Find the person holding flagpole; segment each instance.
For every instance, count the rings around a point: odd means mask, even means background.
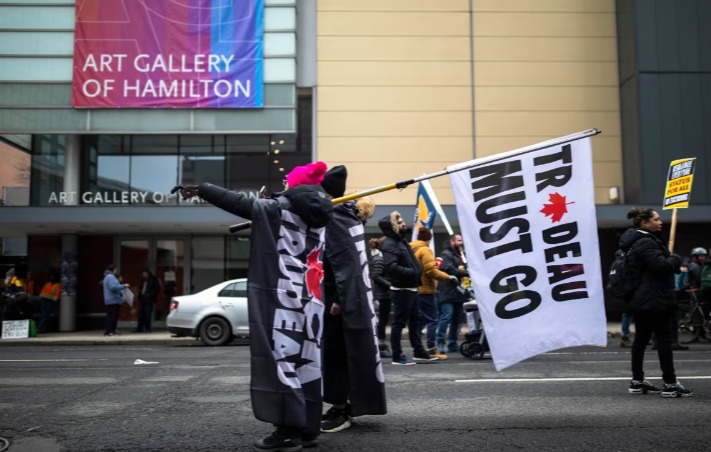
[[[364,224],[374,214],[375,206],[371,197],[363,197],[355,201],[349,201],[335,205],[332,221],[327,225],[325,238],[323,291],[325,308],[323,338],[323,401],[332,405],[322,418],[321,431],[325,433],[336,433],[350,427],[352,417],[364,415],[382,415],[387,413],[384,378],[375,336],[375,315],[368,271]],[[331,199],[344,196],[348,171],[344,165],[337,165],[327,172],[321,184]]]
[[[313,447],[320,432],[322,401],[321,339],[323,324],[323,303],[321,293],[323,274],[322,254],[325,240],[325,228],[333,216],[333,205],[320,185],[328,168],[324,162],[316,162],[294,168],[286,177],[285,190],[271,198],[257,199],[207,183],[175,187],[185,200],[196,196],[224,210],[252,221],[248,286],[248,304],[251,339],[251,405],[256,418],[274,425],[276,429],[271,435],[255,442],[253,448],[257,451],[300,451],[304,447]]]

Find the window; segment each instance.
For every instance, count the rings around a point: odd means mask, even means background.
[[[62,205],[58,197],[63,192],[64,176],[65,135],[35,135],[33,141],[33,149],[31,183],[31,205],[36,206]]]
[[[246,281],[241,281],[234,284],[234,289],[235,297],[242,297],[246,298],[247,296],[247,285]]]
[[[218,297],[235,297],[235,290],[236,284],[234,283],[230,284],[224,288],[218,293]]]

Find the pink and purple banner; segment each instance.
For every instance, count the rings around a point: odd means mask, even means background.
[[[261,108],[263,104],[263,32],[264,0],[77,0],[72,105],[78,108]]]

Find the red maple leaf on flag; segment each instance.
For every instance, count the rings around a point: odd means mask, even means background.
[[[559,222],[562,218],[565,213],[568,213],[566,206],[575,202],[566,203],[566,197],[561,195],[557,192],[555,193],[549,194],[549,203],[545,203],[540,211],[542,213],[547,217],[550,216],[552,222]]]
[[[308,292],[319,300],[322,300],[321,295],[321,283],[323,276],[323,263],[319,259],[319,249],[317,247],[308,254],[306,263],[307,267],[305,274],[306,283]]]

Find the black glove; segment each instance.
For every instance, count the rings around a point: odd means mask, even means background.
[[[185,200],[189,199],[198,195],[198,185],[176,185],[171,191],[171,195],[180,190],[181,197]]]

